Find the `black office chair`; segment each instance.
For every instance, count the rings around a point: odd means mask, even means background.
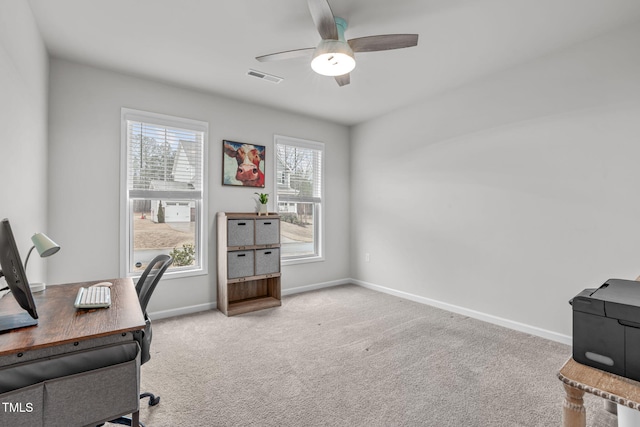
[[[146,363],[150,358],[150,347],[152,336],[151,322],[146,311],[147,306],[153,292],[164,273],[174,260],[171,256],[162,254],[156,257],[150,262],[137,282],[136,288],[141,308],[144,314],[145,322],[145,329],[134,332],[134,337],[139,344],[141,349],[141,364]],[[145,392],[140,395],[140,400],[149,396],[149,406],[154,406],[159,403],[160,397],[153,394]],[[130,417],[121,417],[108,422],[115,424],[131,426],[132,422]],[[138,423],[143,427],[144,424]]]

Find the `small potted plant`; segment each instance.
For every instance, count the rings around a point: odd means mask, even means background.
[[[261,214],[268,215],[268,211],[267,206],[269,193],[261,193],[255,192],[258,196],[259,207],[258,214],[259,216],[263,215]]]

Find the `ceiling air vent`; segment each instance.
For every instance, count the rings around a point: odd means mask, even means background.
[[[262,79],[276,84],[282,82],[283,78],[268,74],[258,71],[250,69],[249,69],[247,73],[247,75]]]

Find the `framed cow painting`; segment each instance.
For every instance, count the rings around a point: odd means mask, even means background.
[[[264,146],[253,144],[223,140],[223,185],[255,187],[265,188],[265,157],[266,151]]]

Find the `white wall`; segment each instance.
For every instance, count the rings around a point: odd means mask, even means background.
[[[598,286],[611,277],[633,279],[640,274],[640,167],[640,49],[640,26],[631,27],[500,73],[353,128],[351,140],[352,276],[363,282],[464,308],[563,335],[571,335],[571,309],[567,301],[584,288]]]
[[[291,288],[348,278],[350,270],[349,260],[348,195],[348,128],[328,122],[216,96],[154,82],[53,58],[51,62],[50,85],[50,142],[51,192],[50,215],[51,232],[63,247],[50,267],[50,281],[57,283],[115,277],[119,276],[120,208],[120,108],[125,107],[209,122],[209,168],[208,173],[209,207],[209,275],[182,279],[162,280],[148,308],[152,312],[181,309],[216,301],[215,213],[219,211],[252,212],[255,208],[255,189],[222,186],[222,139],[228,139],[267,146],[267,179],[265,191],[273,195],[273,135],[277,134],[324,142],[326,150],[326,228],[332,231],[326,235],[326,253],[324,262],[283,267],[283,292]]]
[[[46,51],[27,2],[1,1],[0,9],[0,218],[9,218],[16,241],[24,261],[31,244],[30,235],[39,231],[47,233],[47,90],[48,60]],[[46,259],[38,259],[37,254],[29,260],[27,274],[31,282],[46,280]],[[0,288],[5,286],[4,279],[0,279]]]

